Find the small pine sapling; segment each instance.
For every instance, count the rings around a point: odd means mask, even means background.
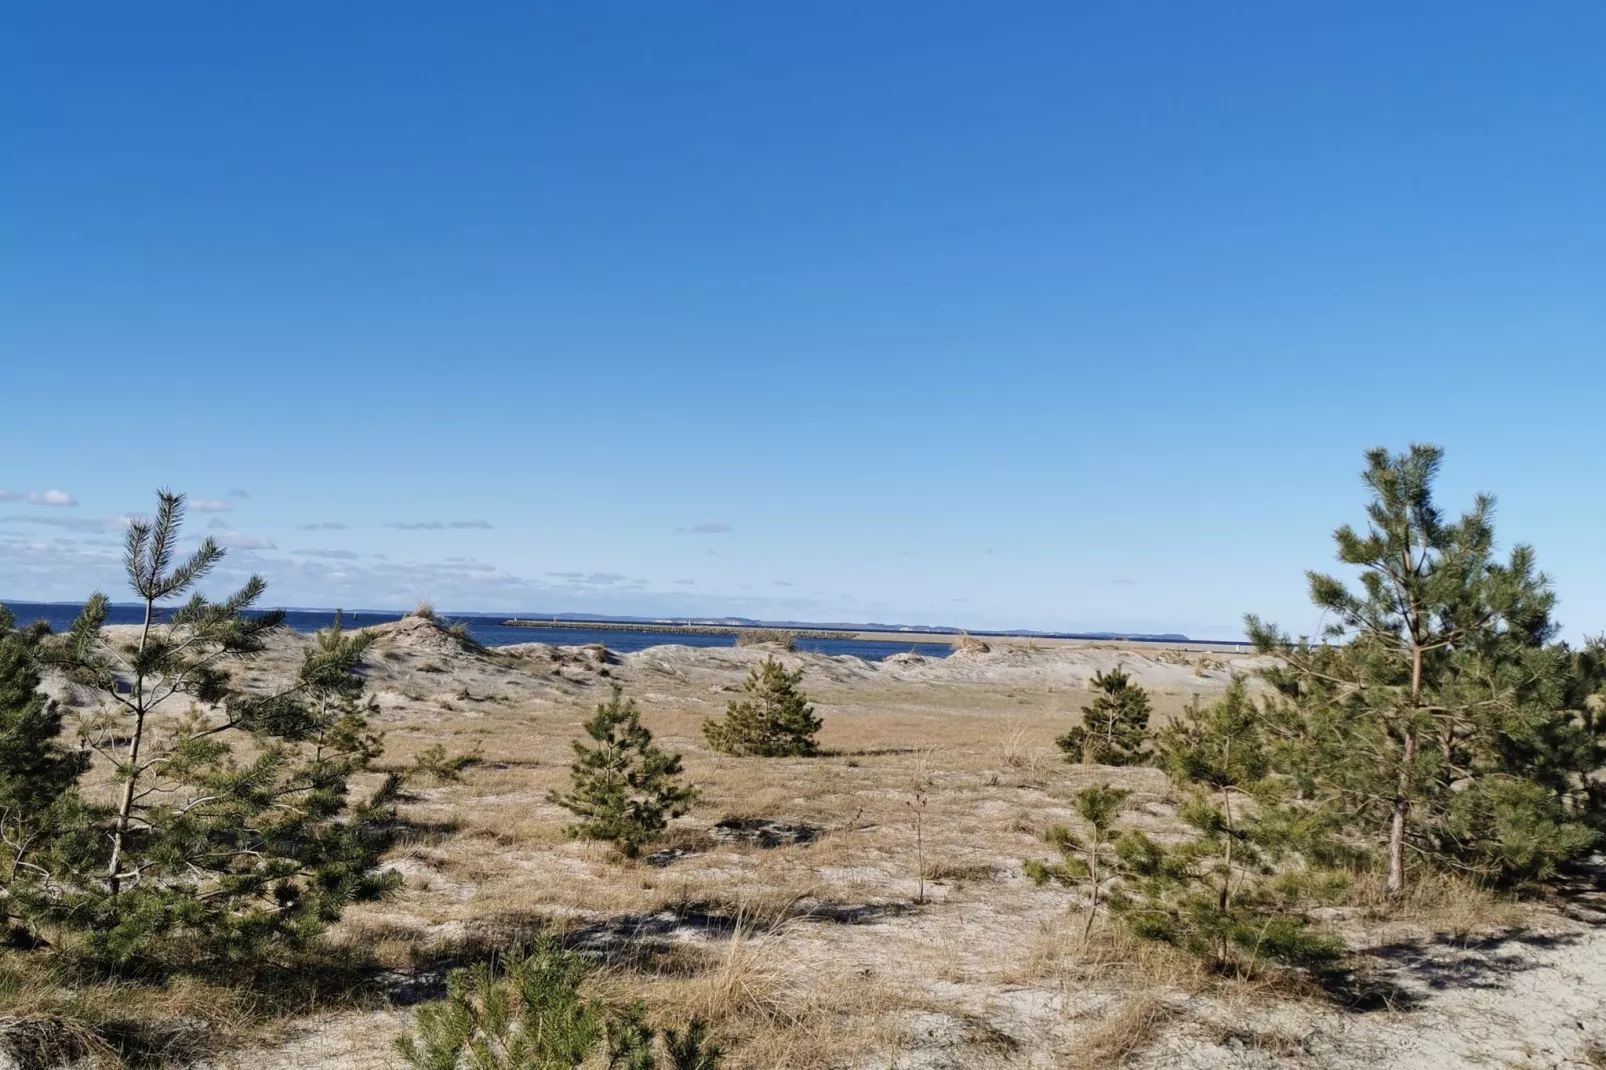
[[[1234,679],[1222,699],[1202,709],[1197,702],[1156,737],[1157,756],[1176,784],[1192,792],[1177,816],[1195,831],[1195,837],[1168,848],[1137,831],[1120,838],[1116,850],[1123,885],[1110,896],[1111,910],[1123,916],[1137,936],[1169,942],[1247,977],[1264,960],[1313,966],[1333,959],[1341,948],[1336,939],[1309,931],[1309,918],[1298,906],[1319,882],[1289,878],[1273,879],[1274,865],[1307,829],[1299,813],[1285,805],[1283,783],[1271,776],[1259,715],[1242,679]]]
[[[448,976],[446,1000],[421,1006],[415,1014],[414,1031],[397,1040],[398,1053],[414,1070],[542,1070],[579,1067],[603,1039],[604,1025],[602,1008],[581,996],[578,988],[587,971],[582,959],[548,939],[503,960],[500,978],[487,963],[455,970]]]
[[[1085,840],[1077,837],[1067,826],[1053,826],[1045,835],[1045,840],[1061,852],[1062,860],[1056,864],[1034,859],[1025,860],[1025,872],[1037,885],[1042,886],[1051,880],[1068,887],[1086,882],[1089,890],[1089,907],[1083,930],[1083,940],[1089,935],[1099,907],[1103,885],[1116,874],[1115,849],[1123,834],[1113,825],[1131,792],[1124,789],[1115,789],[1105,783],[1079,790],[1073,798],[1073,805],[1077,813],[1089,826],[1092,834]]]
[[[474,766],[482,764],[484,760],[483,745],[477,742],[472,750],[456,754],[449,753],[443,744],[435,744],[420,751],[414,758],[413,766],[405,772],[407,780],[429,780],[441,784],[462,782],[464,771]]]
[[[726,715],[722,721],[707,720],[702,728],[710,746],[718,752],[736,756],[784,757],[809,756],[819,753],[816,736],[822,724],[800,687],[803,669],[788,673],[782,664],[773,658],[768,658],[751,671],[744,685],[745,698],[728,703]]]
[[[648,1025],[645,1006],[637,1002],[617,1011],[583,995],[580,989],[589,971],[586,961],[547,936],[529,948],[505,957],[500,974],[488,964],[454,970],[448,975],[446,1000],[418,1008],[411,1031],[396,1041],[397,1052],[413,1070],[573,1070],[582,1066],[607,1067],[611,1070],[719,1070],[723,1052],[707,1038],[705,1023],[694,1017],[683,1031],[671,1029],[659,1033]]]
[[[1083,722],[1055,740],[1057,745],[1065,754],[1067,761],[1078,761],[1085,764],[1132,765],[1143,763],[1147,758],[1151,705],[1146,691],[1132,682],[1132,677],[1118,667],[1108,673],[1096,672],[1091,683],[1099,693],[1090,705],[1082,707]]]
[[[670,819],[682,816],[697,795],[695,788],[680,785],[681,755],[668,753],[653,743],[651,732],[641,725],[635,700],[624,698],[622,687],[614,683],[610,700],[599,705],[596,713],[583,727],[594,746],[577,739],[573,745],[577,757],[571,768],[572,789],[566,794],[553,793],[552,801],[574,813],[580,819],[566,829],[571,837],[614,841],[627,857],[636,857],[643,846],[660,836]]]
[[[157,604],[191,591],[221,560],[225,552],[207,537],[186,560],[175,560],[184,513],[184,496],[161,491],[155,518],[129,522],[124,559],[129,581],[143,603],[143,621],[131,640],[106,632],[106,595],[93,594],[67,633],[42,645],[47,660],[75,683],[101,692],[102,705],[77,725],[87,764],[99,765],[114,789],[110,805],[79,805],[71,821],[49,830],[50,861],[34,860],[54,886],[44,920],[86,934],[89,951],[122,962],[165,940],[213,961],[261,957],[271,945],[304,946],[351,902],[377,899],[400,883],[400,876],[377,871],[393,822],[394,785],[388,779],[375,797],[352,806],[349,786],[378,756],[381,741],[368,725],[361,667],[372,637],[342,633],[337,619],[306,655],[293,687],[268,695],[235,686],[228,667],[259,652],[283,619],[282,611],[249,612],[266,587],[253,575],[237,593],[214,603],[197,594],[167,614]],[[166,714],[183,699],[190,709],[169,722]]]

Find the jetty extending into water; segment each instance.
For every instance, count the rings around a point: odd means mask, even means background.
[[[526,619],[517,618],[500,621],[501,625],[510,627],[555,628],[641,632],[660,632],[669,634],[751,636],[766,634],[805,639],[824,639],[853,638],[862,635],[870,639],[882,638],[894,642],[908,642],[907,635],[892,633],[863,633],[847,630],[802,629],[716,624],[687,624],[648,622],[599,621],[564,619]]]

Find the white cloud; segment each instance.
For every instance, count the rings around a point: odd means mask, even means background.
[[[346,530],[348,526],[342,523],[329,521],[331,522],[320,522],[297,525],[297,530],[302,530],[306,531],[315,530]]]
[[[457,529],[491,529],[493,525],[481,518],[471,520],[443,521],[438,520],[415,522],[394,522],[384,526],[400,530],[434,530]]]
[[[211,513],[224,513],[232,510],[232,502],[219,499],[189,499],[187,503],[188,507],[196,512]]]
[[[25,496],[20,492],[8,490],[0,490],[0,502],[12,502],[22,500]]]
[[[291,552],[295,555],[324,558],[338,560],[357,560],[360,555],[353,551],[336,549],[299,549]]]
[[[0,523],[20,523],[61,528],[67,530],[86,532],[97,532],[120,531],[127,527],[130,517],[122,516],[98,518],[58,516],[33,516],[13,515],[0,518]]]
[[[221,531],[214,538],[219,545],[232,549],[253,550],[274,549],[274,543],[270,540],[265,538],[250,536],[237,531]]]
[[[79,503],[67,492],[56,489],[50,489],[42,491],[29,491],[25,497],[30,504],[54,507],[70,507],[75,506]]]

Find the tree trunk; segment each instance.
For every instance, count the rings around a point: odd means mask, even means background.
[[[1392,811],[1388,849],[1388,871],[1386,889],[1389,898],[1398,898],[1404,892],[1404,859],[1405,837],[1410,805],[1410,796],[1418,741],[1415,714],[1421,703],[1423,664],[1423,652],[1413,626],[1412,637],[1412,671],[1410,708],[1407,712],[1410,721],[1405,728],[1401,762],[1397,775],[1396,790]]]
[[[1234,829],[1231,805],[1230,788],[1223,786],[1222,792],[1227,834],[1224,855],[1224,861],[1226,870],[1218,899],[1218,910],[1225,916],[1230,904],[1230,890],[1232,878],[1232,866],[1234,839]]]
[[[1396,795],[1394,799],[1388,847],[1388,862],[1387,893],[1390,898],[1397,898],[1404,891],[1404,856],[1405,834],[1410,802],[1409,794],[1412,767],[1416,756],[1417,738],[1414,728],[1408,730],[1403,750],[1403,756],[1397,779]]]
[[[1088,938],[1095,918],[1099,902],[1099,887],[1100,883],[1099,860],[1100,849],[1102,845],[1102,837],[1096,829],[1090,855],[1091,903],[1082,936],[1084,944]]]
[[[118,874],[124,838],[130,819],[135,792],[139,758],[146,712],[144,701],[144,675],[141,670],[136,674],[132,700],[135,708],[135,724],[129,751],[128,773],[120,801],[112,835],[112,846],[108,870],[108,891],[113,898],[120,894],[121,880]],[[143,625],[138,648],[140,656],[144,651],[148,640],[153,611],[153,602],[147,598]]]

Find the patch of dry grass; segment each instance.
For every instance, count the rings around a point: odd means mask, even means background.
[[[0,1064],[25,1067],[67,1066],[93,1070],[129,1067],[184,1067],[246,1044],[261,1046],[275,1042],[292,1020],[328,1009],[374,1006],[377,1001],[360,980],[370,961],[336,953],[300,962],[237,967],[214,978],[155,972],[135,979],[118,980],[56,951],[0,952]]]
[[[1532,915],[1533,906],[1501,894],[1479,882],[1449,873],[1423,871],[1412,873],[1401,898],[1388,898],[1384,875],[1376,872],[1361,873],[1352,882],[1349,901],[1380,920],[1403,924],[1461,939],[1476,933],[1509,928],[1522,924]]]
[[[1076,1037],[1075,1045],[1065,1066],[1067,1070],[1108,1070],[1126,1065],[1131,1058],[1153,1044],[1168,1025],[1178,1017],[1178,1012],[1164,1001],[1161,993],[1154,990],[1142,990],[1116,1003],[1113,1011]]]
[[[988,643],[980,639],[961,632],[951,641],[951,645],[954,650],[974,654],[981,654],[988,653],[991,649]]]
[[[795,650],[795,637],[792,632],[780,629],[754,628],[737,631],[736,645],[740,647],[771,645],[789,652]]]

